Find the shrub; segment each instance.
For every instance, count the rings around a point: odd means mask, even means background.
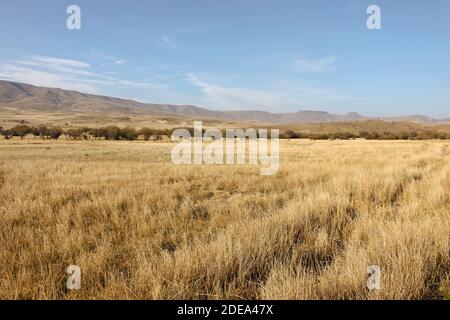
[[[139,132],[139,135],[143,136],[143,137],[145,141],[148,141],[153,134],[154,131],[152,129],[146,127],[142,128]]]
[[[171,137],[171,130],[167,129],[161,129],[159,130],[154,130],[153,134],[155,135],[157,140],[161,140],[163,136]],[[194,130],[193,128],[189,128],[191,129],[188,129],[191,133],[192,136],[194,134]],[[203,128],[202,130],[203,134],[205,130]]]
[[[70,129],[65,132],[66,136],[71,140],[77,140],[81,138],[83,134],[83,131],[80,129]]]
[[[12,133],[11,130],[7,129],[2,129],[1,131],[0,129],[0,134],[7,140],[11,138],[12,137]]]
[[[106,140],[120,140],[121,135],[121,131],[119,127],[115,126],[109,126],[101,129],[102,134]]]
[[[410,138],[410,133],[406,132],[402,132],[399,134],[399,138],[403,140],[409,140]]]
[[[127,127],[120,130],[120,136],[122,139],[131,140],[135,140],[137,139],[139,135],[135,129],[130,127]]]
[[[329,134],[310,134],[309,137],[310,139],[315,140],[326,140],[330,139],[331,135]]]
[[[370,133],[366,131],[362,131],[360,132],[359,133],[359,137],[362,138],[367,138],[369,135],[370,137]]]
[[[56,140],[63,134],[63,130],[60,128],[53,128],[49,130],[49,134],[50,138]]]
[[[104,128],[93,128],[95,129],[90,129],[90,135],[92,135],[95,139],[99,139],[100,138],[105,137],[106,132]]]
[[[25,136],[31,133],[31,129],[29,126],[25,125],[17,125],[11,129],[11,132],[13,136],[17,136],[21,138],[23,140]]]
[[[377,132],[373,132],[367,136],[366,139],[371,140],[375,140],[380,139],[380,134]]]
[[[281,134],[280,133],[280,138],[283,139],[296,139],[300,138],[300,134],[292,130],[288,130]]]
[[[43,139],[45,139],[48,135],[49,137],[49,132],[48,128],[44,125],[41,125],[37,127],[38,128],[34,127],[32,129],[32,133],[35,137],[38,136]]]

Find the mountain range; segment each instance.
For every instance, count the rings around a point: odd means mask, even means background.
[[[216,111],[189,105],[153,104],[139,102],[132,100],[82,93],[77,91],[39,87],[33,85],[0,80],[0,113],[17,113],[25,116],[27,112],[40,113],[73,113],[79,115],[101,114],[110,115],[137,116],[142,115],[151,116],[183,118],[201,120],[209,119],[223,121],[241,121],[255,123],[280,124],[340,122],[366,120],[402,121],[426,124],[435,124],[450,123],[450,118],[442,119],[437,119],[421,115],[415,115],[399,117],[367,117],[354,112],[341,115],[321,111],[305,110],[289,113],[273,113],[265,111]]]

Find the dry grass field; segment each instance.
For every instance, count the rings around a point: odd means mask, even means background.
[[[256,166],[174,166],[170,160],[171,143],[134,141],[53,141],[12,139],[0,141],[0,299],[7,299],[373,299],[419,299],[442,298],[448,289],[450,218],[450,143],[446,141],[282,141],[280,170],[276,176],[261,176]],[[81,290],[66,290],[66,268],[72,264],[80,266],[82,273]],[[381,289],[369,291],[366,287],[368,265],[378,265],[381,269]]]

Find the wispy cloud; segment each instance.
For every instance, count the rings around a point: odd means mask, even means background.
[[[37,70],[37,69],[25,66],[21,66],[17,64],[7,63],[0,63],[0,79],[31,84],[39,86],[50,87],[56,87],[64,89],[75,90],[90,93],[98,93],[97,89],[93,84],[83,80],[79,80],[75,77],[54,72]]]
[[[87,63],[75,60],[64,59],[51,57],[36,56],[32,56],[27,58],[19,60],[7,60],[8,63],[12,63],[16,65],[32,67],[51,70],[56,72],[63,73],[69,73],[73,75],[76,75],[88,77],[100,77],[102,76],[87,70],[92,66]]]
[[[82,68],[88,68],[91,66],[90,64],[75,60],[50,57],[36,56],[32,56],[32,59],[35,61],[44,63],[48,65],[67,67]]]
[[[151,83],[138,81],[120,80],[116,80],[117,84],[129,87],[148,89],[154,89],[165,90],[169,88],[170,86],[166,84],[162,83]]]
[[[91,49],[89,56],[92,59],[97,60],[104,61],[117,65],[121,65],[125,63],[126,61],[123,59],[116,57],[115,56],[103,53],[95,49]]]
[[[334,68],[334,64],[337,59],[336,55],[332,55],[327,57],[315,60],[309,60],[302,58],[298,58],[294,63],[298,70],[304,72],[312,72],[317,73],[329,71],[333,69]]]
[[[194,74],[188,74],[187,79],[194,85],[201,89],[204,95],[204,103],[208,106],[223,110],[257,110],[280,111],[318,103],[326,101],[355,100],[352,96],[336,92],[333,90],[325,88],[319,88],[305,85],[291,86],[284,87],[284,90],[261,90],[233,87],[226,87],[213,84],[202,79]]]
[[[35,56],[31,56],[20,60],[7,60],[4,62],[0,62],[0,78],[5,80],[28,83],[39,86],[54,87],[91,93],[100,93],[103,87],[119,87],[143,89],[149,89],[164,90],[168,88],[167,84],[159,83],[151,83],[143,81],[139,81],[116,78],[113,73],[107,73],[103,72],[99,73],[95,72],[90,64],[82,61],[51,57]]]
[[[205,32],[207,29],[203,27],[199,28],[193,27],[186,27],[188,28],[183,28],[177,29],[174,31],[175,33],[186,34],[192,34],[201,32]]]
[[[273,92],[230,87],[224,87],[203,81],[193,74],[189,74],[188,79],[191,83],[200,88],[205,95],[204,102],[212,107],[224,110],[275,110],[287,104],[291,104],[297,102],[292,99],[286,97],[281,94]]]
[[[163,43],[168,47],[174,49],[178,48],[178,47],[174,40],[170,37],[166,35],[165,34],[162,38]]]
[[[301,86],[297,86],[295,91],[302,96],[305,101],[327,101],[350,100],[356,100],[356,98],[350,95],[342,93],[339,93],[331,89],[325,88],[320,88],[303,85]]]

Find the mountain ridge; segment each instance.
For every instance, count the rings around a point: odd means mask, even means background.
[[[238,121],[274,124],[319,123],[368,120],[401,121],[414,122],[424,124],[437,124],[450,123],[450,118],[438,119],[422,115],[401,116],[393,117],[368,117],[355,112],[344,114],[335,114],[324,111],[306,110],[300,110],[296,112],[276,113],[254,110],[232,111],[217,111],[190,105],[160,104],[144,103],[133,100],[85,93],[72,90],[34,86],[29,84],[0,80],[0,111],[5,110],[14,111],[23,113],[29,111],[45,113],[52,112],[70,112],[81,114],[97,113],[131,115],[150,115],[174,117],[178,118],[211,119],[226,121]]]

